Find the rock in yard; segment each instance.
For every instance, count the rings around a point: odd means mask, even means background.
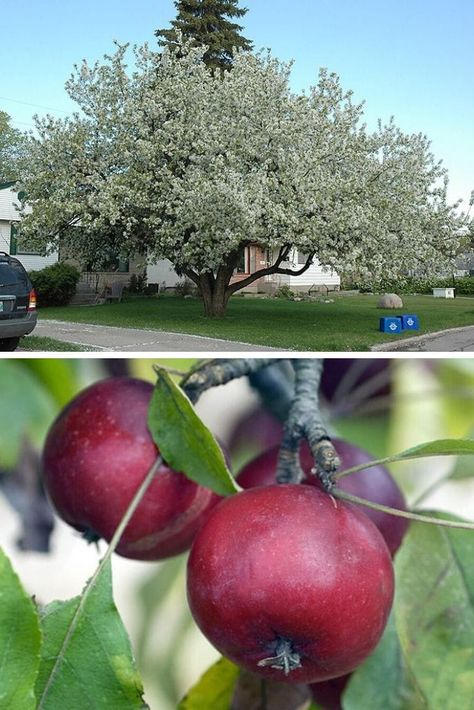
[[[378,308],[391,309],[398,309],[403,307],[403,303],[401,298],[395,294],[384,294],[379,300],[378,304]]]

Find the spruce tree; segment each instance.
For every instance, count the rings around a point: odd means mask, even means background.
[[[178,32],[181,32],[183,39],[192,41],[193,45],[200,46],[206,45],[208,49],[204,56],[204,61],[211,70],[222,69],[230,69],[233,61],[233,49],[238,48],[248,51],[252,50],[252,43],[241,35],[242,26],[230,20],[242,17],[247,13],[247,8],[238,8],[238,0],[174,0],[177,11],[176,19],[171,22],[172,28],[156,30],[155,34],[158,38],[160,46],[176,46]]]

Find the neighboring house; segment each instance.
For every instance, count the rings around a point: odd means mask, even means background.
[[[23,244],[18,237],[18,228],[19,216],[18,209],[19,205],[18,194],[14,188],[12,183],[0,183],[0,250],[17,257],[27,271],[38,270],[43,268],[58,261],[58,252],[43,257],[40,252],[29,248],[27,244]]]
[[[139,257],[128,260],[113,258],[99,270],[86,266],[64,250],[44,256],[39,252],[29,248],[18,239],[19,205],[18,194],[11,183],[2,183],[0,187],[0,250],[16,256],[22,263],[27,271],[41,269],[60,260],[66,260],[76,266],[81,272],[81,280],[83,287],[97,293],[114,281],[120,281],[127,284],[133,274],[140,275],[145,271],[144,257]],[[300,276],[281,275],[276,274],[260,278],[243,290],[256,293],[272,293],[285,284],[293,291],[307,291],[312,287],[323,290],[337,290],[340,286],[340,278],[336,273],[324,268],[316,259],[309,269]],[[264,268],[274,261],[267,249],[263,249],[257,245],[249,245],[244,251],[241,264],[237,268],[232,282],[244,279],[258,270]],[[157,283],[163,288],[173,288],[185,278],[177,275],[170,260],[164,259],[150,265],[146,269],[148,283]],[[289,261],[281,265],[296,270],[306,262],[306,256],[293,250]]]
[[[19,206],[18,192],[14,188],[14,183],[0,183],[0,250],[17,257],[27,271],[38,270],[55,263],[59,260],[66,260],[76,266],[81,272],[81,283],[95,293],[99,292],[113,281],[121,281],[128,284],[130,277],[133,273],[140,274],[144,271],[144,258],[128,261],[117,259],[111,259],[108,264],[104,266],[102,271],[98,271],[81,264],[78,260],[57,251],[45,256],[38,251],[29,248],[27,244],[22,243],[18,235],[18,225],[20,218],[18,210]],[[32,209],[27,206],[25,210],[27,214]]]
[[[273,293],[282,286],[287,286],[294,291],[309,291],[313,286],[318,290],[338,290],[340,286],[340,277],[335,272],[325,268],[315,259],[313,263],[304,274],[297,276],[278,274],[262,277],[242,290],[253,293]],[[267,249],[263,249],[257,245],[251,245],[245,248],[241,263],[234,274],[232,282],[246,279],[250,275],[261,269],[265,268],[275,261],[276,253],[272,256]],[[170,261],[163,260],[154,265],[149,265],[147,271],[148,283],[159,283],[162,287],[171,288],[184,279],[176,274]],[[297,270],[306,263],[307,257],[295,249],[291,252],[290,260],[282,264],[282,267]]]

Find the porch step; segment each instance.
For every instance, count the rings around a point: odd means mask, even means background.
[[[97,295],[94,291],[89,284],[83,281],[79,281],[76,288],[76,292],[70,302],[70,305],[90,305],[96,303],[97,299]]]

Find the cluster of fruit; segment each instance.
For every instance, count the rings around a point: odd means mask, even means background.
[[[163,463],[122,535],[116,551],[126,557],[143,560],[160,560],[191,549],[188,564],[188,599],[195,621],[214,646],[235,663],[266,678],[313,684],[314,695],[324,703],[334,703],[325,697],[340,693],[348,675],[371,653],[382,635],[392,605],[394,585],[392,559],[406,529],[406,520],[338,501],[320,488],[308,446],[302,445],[300,455],[305,478],[302,484],[276,485],[275,476],[279,447],[269,449],[245,466],[236,479],[244,491],[223,499]],[[83,391],[60,415],[50,430],[44,449],[43,466],[45,487],[57,513],[89,539],[103,538],[110,541],[133,496],[159,454],[147,426],[147,413],[153,389],[149,383],[121,376],[102,381]],[[386,469],[378,466],[341,479],[340,487],[359,496],[403,510],[404,497]],[[342,440],[333,441],[344,469],[370,460],[370,456],[357,447]]]

